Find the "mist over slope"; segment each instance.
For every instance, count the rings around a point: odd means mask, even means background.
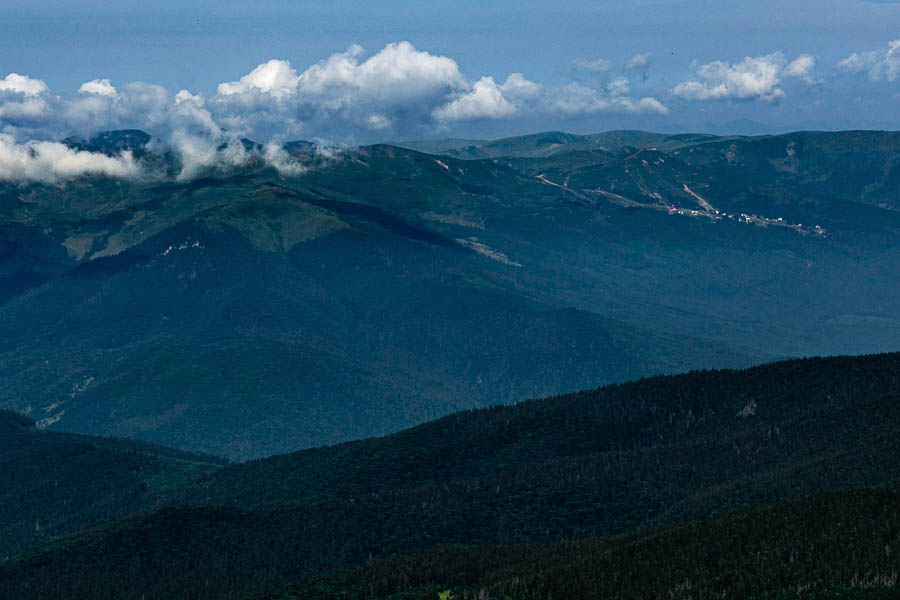
[[[0,406],[28,413],[44,428],[130,436],[241,459],[388,432],[461,409],[549,395],[652,374],[713,366],[737,366],[781,356],[889,351],[900,342],[900,294],[893,273],[900,264],[900,215],[889,201],[900,140],[896,134],[873,132],[804,134],[759,138],[722,138],[622,132],[585,136],[546,134],[489,143],[473,161],[382,145],[333,151],[307,143],[284,144],[278,153],[249,141],[219,147],[188,178],[179,155],[159,151],[145,133],[126,131],[66,142],[71,151],[115,157],[130,153],[142,176],[98,175],[0,183],[0,376],[10,383],[0,393]],[[868,165],[855,180],[845,177],[847,165]]]

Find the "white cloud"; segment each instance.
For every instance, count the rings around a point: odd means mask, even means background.
[[[364,59],[364,50],[356,44],[313,65],[298,75],[288,61],[272,60],[260,65],[236,82],[219,84],[217,96],[210,101],[210,109],[228,128],[249,131],[277,123],[292,132],[299,132],[306,124],[326,128],[349,124],[367,130],[384,130],[401,127],[408,123],[421,123],[431,120],[433,111],[472,87],[452,59],[417,50],[408,42],[391,43],[373,55]]]
[[[77,91],[82,94],[91,94],[114,97],[118,95],[115,87],[111,84],[110,79],[96,79],[83,83]]]
[[[218,93],[223,96],[241,94],[257,91],[269,94],[277,98],[282,98],[295,92],[299,79],[295,71],[288,61],[273,59],[259,65],[237,82],[221,83],[218,87]]]
[[[288,177],[299,177],[309,169],[297,160],[290,156],[280,144],[270,143],[264,146],[264,157],[267,163],[273,167],[280,173]]]
[[[10,73],[4,78],[0,80],[0,92],[9,92],[21,94],[27,97],[32,96],[37,96],[49,92],[49,89],[45,82],[39,79],[35,79],[15,73]]]
[[[44,81],[15,73],[10,73],[4,78],[0,80],[0,126],[7,122],[17,122],[21,125],[28,126],[44,120],[51,111],[49,100],[49,89]],[[4,126],[0,131],[8,129]]]
[[[469,81],[452,58],[418,50],[409,42],[397,42],[369,56],[356,44],[300,71],[285,60],[273,59],[260,64],[239,79],[219,84],[216,93],[208,97],[185,90],[173,95],[162,87],[142,82],[127,83],[118,89],[107,78],[84,82],[74,96],[52,96],[44,82],[16,74],[7,75],[0,87],[0,130],[20,136],[58,138],[70,135],[87,135],[96,130],[130,128],[147,129],[169,141],[190,139],[194,136],[220,137],[225,134],[261,138],[322,135],[344,137],[350,132],[423,132],[439,128],[450,122],[480,119],[502,119],[520,115],[561,114],[591,114],[605,110],[666,113],[665,107],[653,98],[635,99],[629,96],[627,79],[619,78],[599,89],[581,86],[568,90],[544,87],[514,72],[502,83],[487,75]],[[640,53],[621,65],[633,69],[646,68],[650,55]],[[604,70],[606,62],[596,61],[585,68]],[[201,156],[194,144],[189,144],[188,152]],[[574,97],[556,98],[567,93]]]
[[[886,49],[878,51],[855,52],[838,62],[838,69],[847,72],[855,73],[866,71],[869,78],[873,81],[883,81],[893,82],[900,78],[900,39],[889,42]]]
[[[38,97],[26,97],[20,100],[16,100],[0,101],[0,120],[14,121],[28,123],[45,119],[50,110],[49,104],[44,98]]]
[[[815,63],[815,58],[810,55],[803,55],[788,63],[781,51],[757,57],[746,57],[739,63],[716,61],[694,67],[698,78],[679,83],[671,92],[688,100],[708,100],[727,99],[776,101],[784,97],[785,92],[779,85],[785,77],[795,77],[811,83],[815,82],[810,73]]]
[[[839,61],[837,66],[841,70],[849,72],[860,72],[876,64],[878,60],[878,54],[872,50],[867,52],[857,53],[855,52],[843,59]]]
[[[455,93],[470,88],[454,60],[417,50],[407,42],[389,44],[379,52],[361,62],[362,49],[354,45],[345,52],[336,54],[310,67],[300,75],[297,93],[301,105],[314,112],[336,115],[350,122],[373,125],[379,129],[397,124],[401,118],[423,119]]]
[[[129,151],[116,156],[108,156],[104,154],[74,150],[59,142],[35,142],[17,143],[11,135],[0,133],[0,179],[16,181],[35,181],[45,183],[52,183],[88,174],[115,177],[134,177],[140,174],[140,170]]]
[[[572,83],[555,90],[549,102],[549,110],[569,116],[588,116],[593,114],[611,112],[619,112],[637,114],[653,114],[666,115],[670,112],[667,107],[654,97],[647,97],[636,99],[629,97],[629,84],[627,80],[617,79],[610,83],[603,92],[577,83]]]
[[[539,97],[543,89],[541,85],[529,80],[525,79],[521,73],[512,73],[507,78],[504,84],[499,87],[504,96],[514,102],[525,102],[533,100]]]
[[[805,54],[798,57],[786,65],[783,72],[785,76],[796,77],[801,79],[809,83],[816,83],[819,81],[812,77],[811,72],[817,62],[815,57],[809,54]]]
[[[650,60],[651,56],[650,53],[640,53],[635,55],[625,63],[628,69],[639,70],[646,70],[650,65]]]
[[[622,78],[618,78],[608,84],[607,90],[611,96],[626,96],[630,94],[630,84],[629,80]]]
[[[223,145],[222,140],[205,136],[192,135],[184,130],[178,130],[172,134],[171,141],[178,151],[182,162],[180,171],[177,176],[178,180],[191,180],[207,170],[226,170],[247,164],[251,157],[239,139],[227,139]]]
[[[505,98],[501,89],[491,77],[483,77],[475,83],[470,91],[444,106],[435,109],[435,117],[440,120],[447,121],[486,118],[502,118],[512,116],[516,111],[516,107]],[[519,85],[522,83],[517,81],[514,85]]]

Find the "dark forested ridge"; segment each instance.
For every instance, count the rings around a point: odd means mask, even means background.
[[[668,466],[695,472],[708,464],[727,477],[750,478],[751,473],[772,479],[789,478],[795,468],[833,469],[820,463],[825,459],[847,462],[847,485],[877,482],[892,474],[882,472],[865,481],[862,476],[869,468],[890,469],[890,460],[872,460],[866,455],[896,448],[888,434],[900,407],[900,353],[857,357],[814,358],[774,363],[744,370],[699,371],[681,375],[658,377],[515,405],[461,412],[393,435],[293,453],[231,466],[200,479],[186,489],[184,498],[211,504],[264,507],[386,490],[395,491],[460,479],[491,477],[522,471],[524,476],[534,465],[560,463],[586,456],[588,461],[602,460],[627,472],[641,464],[660,463],[655,476],[679,479]],[[879,440],[883,431],[885,448],[861,442]],[[790,486],[804,487],[802,478]],[[711,474],[722,485],[720,474]]]
[[[616,579],[585,582],[578,572],[547,570],[526,565],[610,564],[644,582],[643,572],[626,570],[634,556],[596,550],[612,543],[621,549],[622,539],[544,546],[549,542],[625,534],[653,560],[656,535],[641,537],[656,528],[831,490],[884,483],[900,478],[900,444],[896,432],[900,417],[900,354],[791,360],[740,371],[706,371],[647,379],[554,398],[460,413],[394,435],[226,466],[171,489],[158,502],[170,507],[107,524],[34,548],[0,566],[0,597],[103,597],[99,590],[122,590],[119,597],[234,598],[396,554],[409,554],[452,545],[505,546],[509,550],[445,550],[419,556],[446,576],[404,581],[386,577],[384,586],[363,591],[387,595],[391,586],[428,585],[491,587],[500,595],[515,578],[536,577],[533,590],[555,589],[564,582],[585,586],[587,598]],[[676,555],[679,544],[705,544],[735,553],[733,531],[747,532],[755,509],[699,528],[674,529],[660,556]],[[849,513],[845,521],[887,536],[896,535],[896,514],[888,510],[897,490],[891,487],[844,498],[868,498],[886,510],[887,518],[861,523],[867,509]],[[807,521],[793,525],[794,515],[814,514],[788,503],[749,543],[760,543],[782,523],[786,531],[806,531]],[[485,579],[473,580],[466,560],[488,560]],[[759,568],[768,569],[783,553],[779,541]],[[870,549],[840,543],[829,557]],[[672,575],[701,568],[706,586],[709,567],[680,564]],[[850,585],[846,569],[821,582]],[[751,577],[735,578],[721,585],[750,585]],[[580,564],[571,549],[589,548]],[[819,573],[815,559],[800,573]],[[825,535],[826,546],[839,537]],[[649,585],[670,585],[668,578]]]
[[[217,468],[224,461],[139,442],[60,433],[36,429],[31,419],[6,411],[0,411],[0,557],[5,557],[30,545],[107,520],[124,516],[153,506],[161,496],[201,473]]]
[[[374,562],[362,568],[336,576],[312,578],[253,598],[257,600],[396,599],[437,600],[442,592],[460,600],[514,599],[525,600],[600,598],[646,600],[662,598],[704,600],[728,598],[757,600],[818,600],[831,599],[888,600],[900,596],[897,580],[900,560],[895,550],[900,542],[900,486],[892,486],[842,491],[791,502],[753,508],[695,523],[641,535],[591,539],[551,544],[483,547],[451,546]]]

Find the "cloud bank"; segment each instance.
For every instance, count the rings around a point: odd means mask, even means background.
[[[214,136],[226,131],[239,135],[267,138],[303,135],[311,137],[358,130],[400,132],[438,130],[448,123],[484,119],[504,119],[524,114],[572,114],[573,107],[582,106],[588,115],[598,111],[659,112],[660,101],[650,98],[633,98],[601,88],[588,91],[565,87],[544,87],[515,72],[501,82],[488,75],[469,80],[453,59],[418,50],[407,42],[391,43],[368,57],[360,46],[352,46],[299,71],[287,60],[273,59],[263,63],[238,79],[219,84],[214,95],[208,97],[184,89],[174,94],[160,86],[140,81],[117,86],[104,77],[85,82],[74,95],[55,95],[42,80],[12,72],[0,81],[0,131],[19,140],[49,139],[107,129],[141,128],[166,138],[177,132]],[[630,61],[635,69],[645,68],[648,57],[640,54]],[[567,103],[565,94],[573,93],[578,96]],[[584,103],[585,94],[598,100]]]
[[[679,83],[672,91],[674,95],[691,101],[728,99],[737,100],[759,100],[774,102],[784,97],[786,92],[779,86],[786,77],[796,78],[811,84],[816,82],[811,73],[817,61],[812,55],[804,54],[789,62],[780,51],[771,54],[757,57],[745,57],[741,62],[733,63],[718,61],[694,66],[696,78]]]
[[[108,79],[100,78],[83,83],[75,95],[54,95],[43,81],[14,73],[0,80],[0,131],[20,139],[51,138],[107,129],[128,128],[148,129],[164,138],[177,131],[213,137],[227,131],[239,135],[267,138],[303,135],[311,137],[356,130],[401,132],[438,130],[447,123],[485,119],[502,119],[524,115],[594,114],[598,112],[665,112],[656,98],[633,98],[621,83],[590,88],[566,86],[546,87],[529,80],[520,73],[511,73],[502,83],[487,75],[470,81],[453,59],[418,50],[407,42],[392,43],[368,57],[358,45],[319,61],[300,72],[286,60],[274,59],[261,64],[235,81],[220,83],[212,97],[183,90],[173,94],[159,85],[141,82],[128,83],[118,88]],[[628,62],[628,69],[645,69],[650,57],[638,54]]]
[[[54,94],[43,80],[12,72],[0,81],[0,179],[50,183],[84,174],[127,177],[140,175],[140,169],[132,154],[109,155],[73,149],[59,141],[72,136],[86,137],[103,130],[136,129],[148,131],[162,141],[159,150],[172,151],[181,158],[180,179],[189,179],[211,168],[228,168],[259,159],[292,176],[304,171],[279,145],[285,138],[353,137],[357,134],[410,135],[438,132],[460,122],[546,116],[579,117],[601,113],[668,114],[668,109],[654,97],[632,97],[627,77],[594,86],[575,84],[548,87],[529,80],[521,73],[511,73],[501,82],[488,75],[472,80],[465,76],[454,59],[421,51],[408,42],[391,43],[370,56],[355,44],[299,71],[287,60],[270,59],[234,81],[221,82],[211,96],[184,90],[173,93],[161,86],[140,81],[116,85],[106,77],[84,82],[74,94]],[[629,71],[645,73],[650,55],[639,54],[620,66]],[[242,137],[270,141],[260,149],[249,149],[240,141]]]
[[[70,148],[59,141],[72,136],[87,137],[101,130],[142,129],[162,140],[162,150],[174,151],[181,159],[179,178],[188,179],[210,168],[226,168],[261,159],[286,174],[299,175],[304,169],[282,149],[279,142],[289,137],[330,138],[380,133],[384,135],[423,134],[440,131],[460,122],[546,116],[579,117],[601,113],[668,114],[668,109],[654,97],[633,97],[626,77],[593,87],[577,84],[547,87],[529,80],[522,73],[511,73],[502,82],[486,75],[473,80],[465,76],[454,59],[421,51],[408,42],[391,43],[370,56],[356,44],[299,71],[288,60],[270,59],[234,81],[221,82],[211,96],[184,90],[173,93],[161,86],[140,81],[116,85],[106,77],[84,82],[74,94],[54,94],[43,80],[12,72],[0,81],[0,179],[50,183],[84,174],[127,177],[141,174],[135,158],[126,152],[115,156]],[[637,73],[645,73],[650,56],[638,54],[621,66]],[[261,149],[247,149],[242,138],[269,140]]]

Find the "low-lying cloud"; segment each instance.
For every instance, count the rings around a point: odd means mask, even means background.
[[[7,180],[17,182],[36,182],[52,184],[62,180],[84,175],[100,175],[110,177],[137,177],[141,171],[131,152],[126,151],[114,156],[74,149],[60,142],[34,141],[19,143],[9,134],[0,134],[0,180]]]
[[[689,100],[759,100],[774,102],[784,97],[785,93],[780,85],[785,78],[796,78],[810,84],[817,82],[812,75],[812,70],[816,63],[815,57],[807,54],[801,55],[789,62],[780,51],[771,54],[755,57],[745,57],[741,62],[733,63],[718,61],[693,66],[697,77],[680,83],[671,91],[674,95]]]

